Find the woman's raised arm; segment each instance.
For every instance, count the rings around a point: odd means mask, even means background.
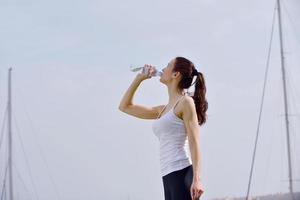
[[[150,65],[145,65],[146,68],[149,67],[148,74],[138,73],[137,75],[123,96],[123,97],[119,105],[119,110],[130,115],[140,118],[145,119],[154,119],[158,116],[159,112],[163,109],[164,105],[161,105],[152,107],[148,107],[140,105],[137,105],[133,103],[133,98],[136,91],[138,87],[144,79],[145,80],[151,78],[150,74],[153,73],[153,69]]]

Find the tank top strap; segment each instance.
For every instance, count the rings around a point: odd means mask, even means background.
[[[174,105],[173,105],[171,109],[174,109],[178,103],[184,96],[182,96],[182,97],[178,99]],[[156,119],[158,119],[167,106],[166,104],[161,111],[159,113]]]
[[[158,119],[163,111],[164,111],[167,105],[165,105],[161,111],[159,113],[156,119]]]
[[[184,96],[182,96],[182,97],[178,99],[172,108],[173,110],[175,108],[178,103]]]

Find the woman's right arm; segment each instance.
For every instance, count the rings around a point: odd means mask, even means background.
[[[149,73],[145,75],[146,74],[138,73],[137,75],[123,96],[123,97],[119,105],[119,110],[130,115],[140,118],[145,119],[156,119],[160,111],[163,109],[164,105],[161,105],[153,107],[148,107],[140,105],[137,105],[133,103],[133,98],[136,91],[138,87],[144,79],[145,80],[151,78],[150,74],[153,72],[151,67],[147,65],[146,66],[146,67],[150,67],[149,72]]]

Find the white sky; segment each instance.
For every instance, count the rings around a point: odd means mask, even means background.
[[[7,68],[13,66],[13,107],[14,163],[27,189],[15,171],[15,189],[17,199],[29,199],[94,200],[99,199],[118,200],[123,199],[138,200],[163,199],[163,187],[160,175],[158,141],[151,129],[152,120],[142,120],[122,113],[117,109],[122,96],[136,75],[128,70],[130,64],[143,65],[147,63],[163,67],[175,56],[184,56],[194,62],[198,70],[204,73],[207,86],[207,97],[209,105],[207,122],[200,130],[203,184],[205,189],[202,200],[230,196],[244,196],[246,192],[259,111],[274,5],[275,1],[243,0],[217,1],[213,0],[163,1],[152,0],[108,1],[58,1],[4,1],[0,3],[0,108],[2,120],[7,99]],[[256,195],[287,191],[287,162],[284,126],[282,88],[277,28],[276,27],[269,75],[251,194]],[[291,119],[294,170],[295,180],[300,178],[299,169],[300,157],[298,148],[300,121],[299,113],[300,53],[300,3],[296,0],[284,0],[283,14],[290,107],[294,115]],[[167,90],[156,77],[142,83],[134,98],[134,103],[152,106],[167,103]],[[19,138],[18,132],[22,139],[36,191],[31,181]],[[4,151],[1,147],[0,168],[1,188],[4,174]],[[57,188],[57,194],[49,176],[49,171]],[[299,191],[300,183],[295,181],[295,188]]]

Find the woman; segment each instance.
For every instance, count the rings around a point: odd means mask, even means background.
[[[158,137],[160,144],[160,161],[161,173],[164,189],[164,194],[165,200],[191,200],[198,199],[204,191],[201,182],[200,164],[201,160],[198,135],[199,131],[199,125],[206,123],[206,113],[208,106],[205,96],[206,92],[206,88],[203,74],[197,70],[192,62],[183,57],[176,57],[169,62],[167,66],[161,71],[163,72],[160,78],[160,82],[166,85],[168,89],[169,101],[167,105],[161,105],[153,107],[149,107],[138,105],[133,103],[133,97],[136,90],[143,80],[150,79],[155,69],[150,65],[145,65],[144,67],[148,73],[138,73],[134,80],[124,95],[119,106],[120,110],[130,115],[144,119],[155,119],[152,125],[154,134]],[[195,91],[193,96],[187,96],[183,89],[187,89],[195,83]],[[191,160],[188,156],[186,149],[187,144],[190,148]],[[192,85],[193,76],[197,76],[195,81]]]

